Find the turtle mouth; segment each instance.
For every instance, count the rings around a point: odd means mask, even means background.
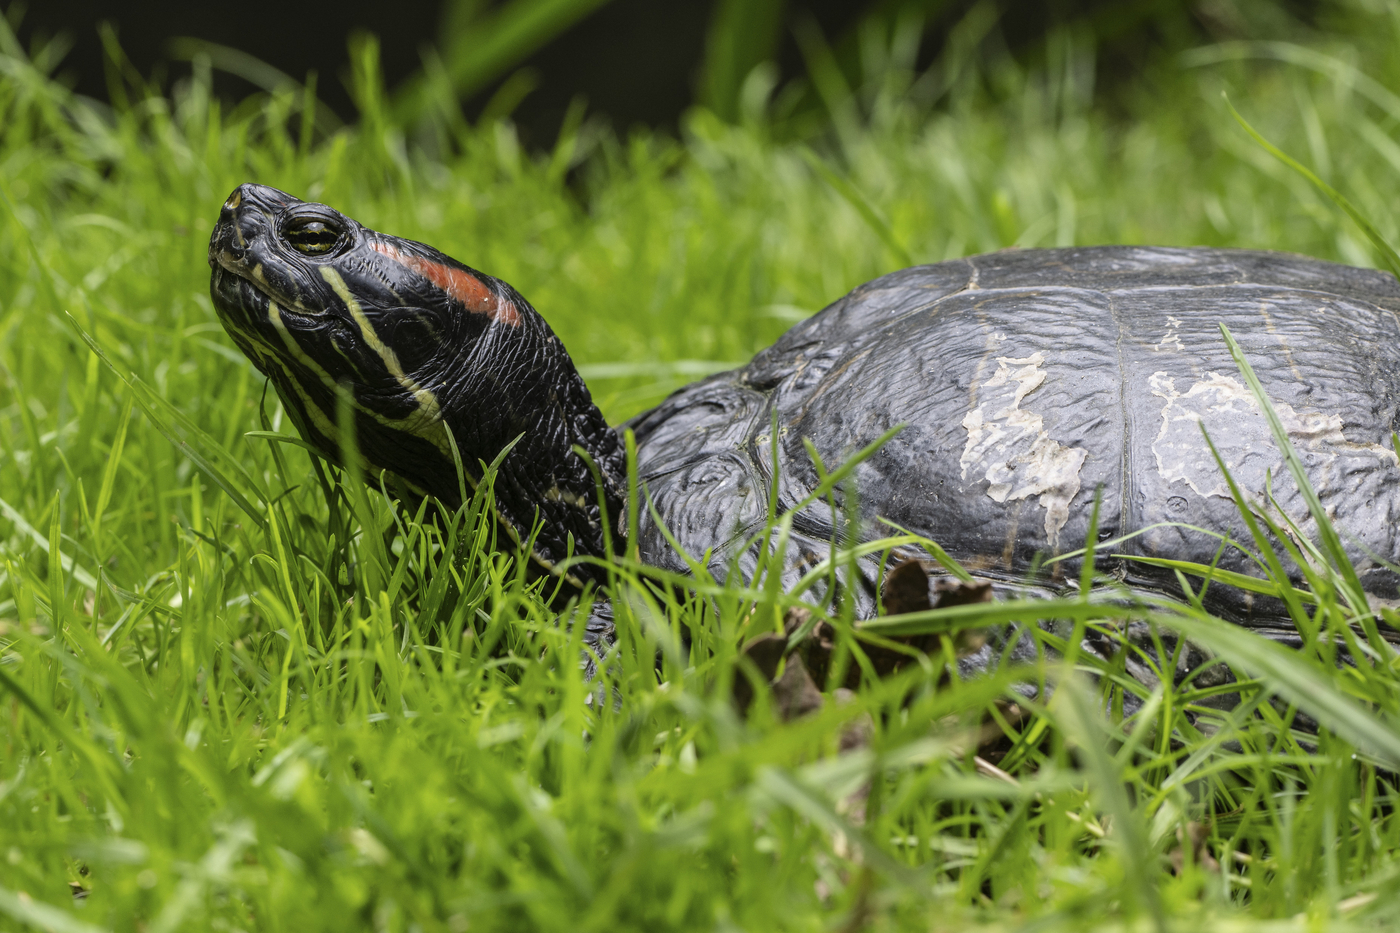
[[[248,267],[246,262],[225,247],[219,247],[210,251],[210,259],[216,275],[222,270],[239,278],[248,278]]]
[[[229,317],[231,312],[239,312],[251,319],[265,316],[268,302],[274,299],[248,279],[245,273],[238,269],[219,264],[214,267],[211,279],[211,292],[217,308],[225,317]]]
[[[305,318],[317,319],[326,317],[331,313],[327,310],[308,308],[302,300],[283,293],[266,280],[261,263],[250,264],[247,258],[223,246],[216,246],[210,250],[213,290],[242,307],[253,305],[258,312],[265,311],[267,302],[275,303],[283,310]],[[255,296],[261,301],[249,302]]]

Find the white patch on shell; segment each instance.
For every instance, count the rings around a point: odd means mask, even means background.
[[[978,390],[978,403],[962,420],[969,437],[959,462],[964,480],[972,469],[989,483],[987,495],[998,503],[1038,496],[1040,505],[1046,509],[1045,532],[1052,549],[1058,547],[1059,532],[1067,522],[1070,503],[1080,489],[1079,473],[1088,451],[1062,445],[1048,437],[1041,414],[1020,409],[1022,401],[1045,381],[1043,351],[1026,358],[997,357],[998,369]]]
[[[1162,424],[1153,446],[1159,472],[1167,482],[1184,481],[1197,495],[1230,498],[1229,486],[1202,438],[1199,425],[1203,424],[1242,493],[1259,500],[1271,478],[1275,497],[1294,490],[1265,416],[1247,387],[1235,378],[1210,372],[1183,394],[1176,390],[1174,379],[1162,371],[1149,377],[1151,393],[1166,400],[1162,413]],[[1312,483],[1320,491],[1344,487],[1346,476],[1360,470],[1388,469],[1398,466],[1396,453],[1378,444],[1353,442],[1344,437],[1340,415],[1300,411],[1285,403],[1272,402],[1293,447],[1306,466]]]
[[[1184,352],[1185,348],[1179,336],[1179,328],[1181,324],[1181,320],[1173,316],[1168,316],[1168,327],[1164,336],[1153,348],[1154,352],[1160,353],[1165,352]]]

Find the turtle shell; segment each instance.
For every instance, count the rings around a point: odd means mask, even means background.
[[[1084,547],[1097,492],[1099,540],[1112,543],[1095,562],[1138,588],[1174,591],[1174,573],[1130,558],[1170,558],[1261,576],[1248,531],[1202,432],[1205,428],[1243,494],[1309,538],[1316,530],[1261,411],[1228,351],[1218,325],[1225,324],[1243,347],[1370,595],[1395,600],[1400,549],[1400,470],[1391,440],[1400,423],[1400,283],[1387,274],[1280,253],[1211,249],[1102,247],[1002,252],[894,272],[862,286],[789,331],[745,366],[692,384],[628,423],[637,436],[641,479],[656,513],[683,550],[722,575],[735,566],[749,573],[758,554],[751,540],[769,515],[769,489],[777,489],[776,513],[792,511],[819,482],[803,440],[808,438],[829,470],[898,424],[905,427],[857,468],[837,503],[862,515],[859,534],[871,539],[893,533],[880,519],[930,538],[971,571],[1005,581],[1024,580],[1040,561]],[[828,552],[835,534],[832,508],[823,501],[794,515],[787,583]],[[1282,604],[1233,588],[1213,587],[1207,603],[1226,616],[1263,627],[1282,616]],[[638,543],[645,560],[683,572],[687,566],[645,508]],[[870,613],[879,564],[875,556],[861,563],[861,613]],[[1041,582],[1077,578],[1076,560],[1044,563]],[[1221,533],[1245,547],[1222,546]]]

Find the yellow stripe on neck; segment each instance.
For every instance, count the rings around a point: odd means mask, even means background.
[[[365,340],[383,360],[387,369],[416,399],[424,423],[421,429],[411,424],[412,419],[390,419],[351,398],[351,403],[355,408],[387,427],[424,438],[450,458],[450,447],[436,397],[405,374],[393,350],[382,343],[359,303],[352,297],[344,280],[333,268],[322,266],[321,274],[342,300],[358,325]],[[328,387],[334,390],[336,386],[330,375],[298,345],[281,318],[281,310],[275,302],[268,300],[267,319],[280,334],[289,354],[321,378]],[[339,444],[339,431],[311,399],[284,361],[275,355],[269,355],[287,374],[315,428],[334,443]],[[530,558],[549,573],[559,575],[572,585],[581,589],[584,582],[574,574],[560,571],[555,564],[532,547],[527,550]],[[495,518],[517,548],[525,549],[526,544],[517,528],[493,502],[491,506]],[[475,492],[478,481],[464,466],[463,477]],[[361,454],[361,463],[368,464]]]
[[[421,386],[405,373],[395,351],[383,343],[360,305],[352,295],[344,280],[335,269],[329,266],[320,266],[322,276],[338,295],[357,324],[365,341],[380,357],[389,373],[413,396],[422,412],[433,421],[440,420],[440,406],[434,394]]]
[[[440,418],[420,407],[419,414],[403,419],[390,418],[359,402],[351,393],[348,400],[356,410],[388,428],[422,438],[430,442],[446,457],[451,458],[451,450]],[[318,377],[334,394],[337,390],[337,383],[323,367],[303,350],[286,327],[281,315],[281,308],[269,299],[267,313],[268,322],[278,331],[289,354]],[[327,439],[332,439],[337,435],[329,434]]]

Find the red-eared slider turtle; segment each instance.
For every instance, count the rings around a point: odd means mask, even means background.
[[[831,467],[901,423],[907,426],[854,474],[867,534],[886,535],[876,516],[933,539],[969,570],[997,582],[1023,581],[1035,560],[1084,546],[1096,490],[1101,490],[1100,537],[1143,532],[1114,550],[1257,573],[1247,556],[1192,526],[1251,540],[1199,429],[1204,424],[1244,492],[1260,500],[1268,483],[1282,512],[1302,520],[1307,513],[1262,415],[1221,338],[1221,321],[1238,336],[1373,598],[1395,600],[1400,556],[1400,470],[1390,441],[1400,422],[1400,284],[1387,274],[1278,253],[1200,248],[1096,247],[1010,251],[905,269],[867,283],[793,328],[742,368],[703,379],[621,426],[635,431],[641,481],[665,524],[689,555],[710,554],[714,568],[751,567],[752,553],[733,553],[766,521],[776,449],[778,514],[791,510],[818,481],[804,438]],[[336,384],[351,389],[359,447],[368,462],[452,507],[461,499],[449,431],[469,476],[516,438],[495,486],[499,522],[519,541],[539,522],[531,559],[552,572],[568,553],[603,555],[602,514],[622,516],[626,463],[618,429],[606,424],[568,354],[543,318],[511,286],[424,245],[374,231],[331,209],[264,186],[241,185],[224,205],[210,242],[213,302],[230,336],[274,385],[307,442],[338,459]],[[827,551],[833,536],[831,509],[823,503],[796,514],[786,575],[791,581]],[[1211,609],[1277,637],[1292,631],[1278,604],[1218,585],[1207,592]],[[637,546],[646,562],[681,571],[687,567],[643,509]],[[1173,573],[1141,562],[1100,559],[1131,587],[1169,592]],[[861,564],[860,612],[872,613],[879,568],[873,556]],[[575,449],[584,449],[602,472],[602,503],[590,469]],[[598,569],[575,563],[569,577],[585,580]]]

